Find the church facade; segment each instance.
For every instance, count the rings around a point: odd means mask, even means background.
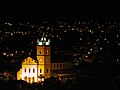
[[[70,74],[66,73],[58,73],[56,72],[61,71],[63,72],[64,70],[72,68],[72,62],[51,62],[51,52],[50,39],[45,39],[47,38],[43,37],[39,40],[40,39],[37,39],[36,54],[37,54],[36,56],[37,60],[33,59],[34,58],[29,57],[24,60],[23,60],[22,64],[22,68],[17,72],[17,80],[23,80],[28,82],[29,83],[38,82],[45,81],[43,80],[51,77],[53,76],[56,77],[68,76]]]

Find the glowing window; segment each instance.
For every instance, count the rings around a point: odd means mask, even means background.
[[[27,76],[26,77],[25,75],[24,80],[27,81]]]
[[[46,50],[46,55],[48,55],[48,50]]]
[[[28,81],[30,84],[31,79],[32,78],[28,77]]]
[[[35,82],[35,78],[33,76],[32,78],[32,82]]]

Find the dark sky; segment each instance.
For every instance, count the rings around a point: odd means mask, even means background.
[[[9,1],[4,0],[4,2],[0,3],[0,10],[1,14],[0,16],[22,16],[41,17],[45,16],[46,17],[60,17],[64,16],[68,17],[85,16],[94,16],[92,17],[99,16],[107,16],[105,17],[119,16],[120,8],[120,6],[117,0],[115,3],[115,0],[114,1],[110,0],[103,0],[105,1],[99,0],[83,0],[75,1],[75,0],[67,2],[69,0],[63,2],[59,0],[53,1],[45,1],[40,0],[26,1],[27,0],[21,1],[22,0],[11,1],[7,2]]]

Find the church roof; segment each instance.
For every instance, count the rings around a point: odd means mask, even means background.
[[[37,60],[34,59],[30,57],[29,57],[25,59],[24,60],[22,63],[23,64],[37,64]]]

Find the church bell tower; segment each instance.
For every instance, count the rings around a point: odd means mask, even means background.
[[[50,43],[50,39],[45,38],[47,37],[42,37],[41,39],[37,39],[37,47],[36,45],[37,53],[38,67],[38,76],[43,76],[45,78],[49,78],[50,76],[50,71],[51,57]]]

